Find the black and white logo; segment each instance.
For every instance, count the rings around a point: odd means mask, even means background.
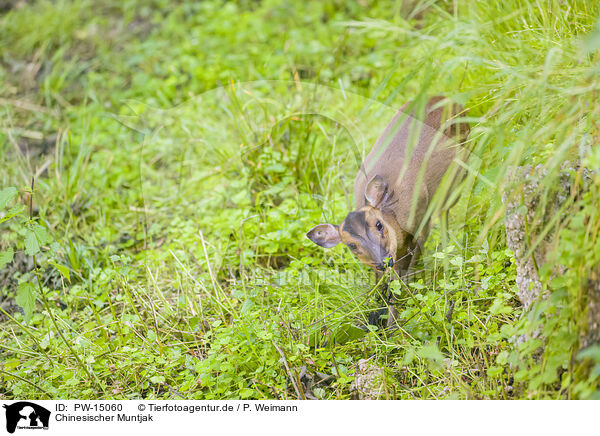
[[[43,407],[31,402],[22,401],[7,405],[2,405],[6,410],[6,428],[9,433],[14,433],[16,429],[48,429],[51,412]]]

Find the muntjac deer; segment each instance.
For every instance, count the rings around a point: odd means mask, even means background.
[[[455,158],[466,156],[466,152],[461,145],[469,134],[469,125],[463,122],[452,124],[452,120],[464,112],[461,106],[449,102],[442,97],[434,97],[427,102],[423,118],[419,116],[412,103],[408,103],[399,110],[385,129],[362,164],[354,182],[356,210],[349,213],[340,225],[318,224],[306,234],[308,238],[322,247],[329,248],[343,242],[360,261],[374,269],[377,282],[387,267],[393,267],[399,276],[403,276],[414,266],[429,232],[430,214],[427,210],[445,175],[455,180],[459,180],[459,172],[455,170],[452,174],[448,171]],[[452,189],[446,189],[436,203],[444,205]],[[447,186],[452,186],[452,179]]]

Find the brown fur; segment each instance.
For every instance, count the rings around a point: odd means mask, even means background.
[[[444,97],[434,97],[428,101],[422,117],[414,110],[409,113],[412,103],[407,103],[394,116],[365,159],[355,179],[354,187],[357,210],[350,213],[340,225],[320,224],[306,234],[311,240],[321,246],[330,247],[342,242],[350,248],[360,261],[378,271],[384,270],[390,263],[389,258],[393,260],[394,269],[402,276],[413,265],[429,232],[429,220],[426,213],[431,200],[457,154],[464,152],[460,145],[468,135],[469,127],[466,123],[454,124],[442,131],[444,122],[462,114],[463,108],[456,104],[444,104]]]

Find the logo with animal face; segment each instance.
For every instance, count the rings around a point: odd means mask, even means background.
[[[2,405],[6,410],[6,428],[9,433],[14,433],[16,429],[48,429],[51,412],[43,407],[31,402],[22,401],[7,405]]]

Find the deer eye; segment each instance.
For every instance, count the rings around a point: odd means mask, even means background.
[[[382,231],[383,230],[383,226],[381,222],[378,220],[376,223],[376,227],[378,231]]]
[[[348,246],[351,250],[355,250],[357,249],[357,245],[353,243],[349,243],[351,244],[348,244]]]

